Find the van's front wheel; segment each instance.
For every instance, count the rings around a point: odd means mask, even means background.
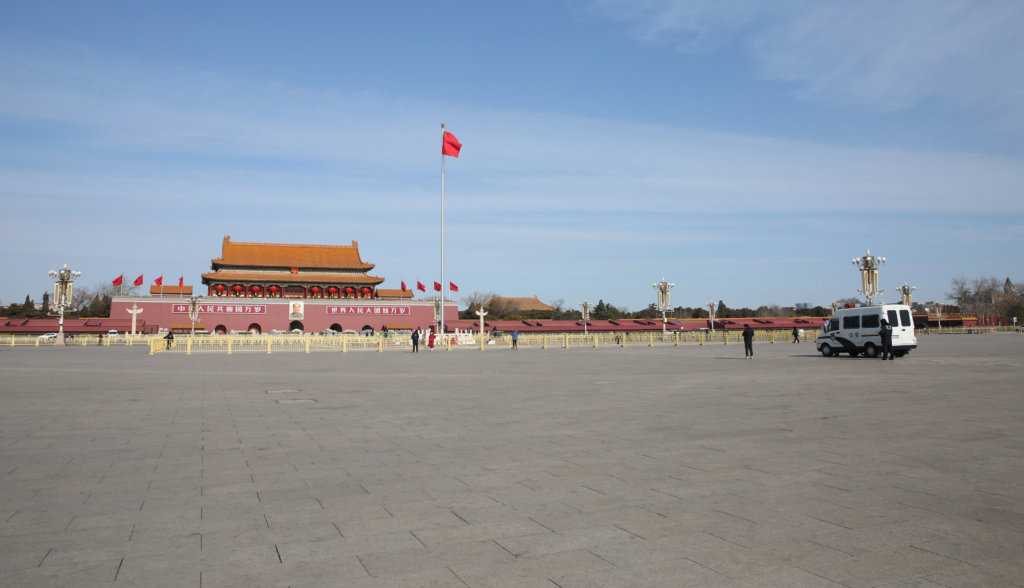
[[[876,358],[878,354],[877,348],[871,343],[865,345],[864,349],[864,353],[865,357],[872,358]]]
[[[820,351],[823,357],[830,357],[834,354],[829,344],[822,344]]]

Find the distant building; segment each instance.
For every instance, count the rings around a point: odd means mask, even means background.
[[[202,283],[208,287],[208,295],[220,298],[271,298],[336,299],[376,299],[376,287],[385,280],[368,274],[375,265],[361,261],[356,240],[350,246],[231,242],[229,236],[224,236],[221,257],[211,260],[211,272],[202,274]]]
[[[520,311],[534,311],[551,312],[555,310],[555,307],[546,304],[540,301],[538,296],[528,297],[506,297],[494,296],[495,301],[502,302],[515,308]]]
[[[336,331],[365,331],[429,329],[435,324],[435,304],[433,300],[414,300],[412,290],[379,288],[386,279],[368,274],[375,266],[360,259],[357,241],[348,246],[234,242],[227,235],[223,241],[221,256],[211,260],[211,271],[201,275],[207,291],[198,307],[197,331],[214,333],[288,331],[315,333],[329,329]],[[138,316],[149,326],[158,325],[161,330],[188,332],[194,327],[188,313],[192,285],[151,287],[151,297],[131,296],[113,297],[110,317],[129,317],[128,311],[134,303],[144,311]],[[447,300],[444,307],[445,323],[457,320],[457,303]]]

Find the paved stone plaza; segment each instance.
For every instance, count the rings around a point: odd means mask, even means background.
[[[580,587],[629,586],[1024,586],[1024,335],[922,335],[922,348],[897,361],[819,357],[811,344],[756,344],[756,360],[744,362],[742,345],[579,349],[202,355],[147,355],[146,348],[0,348],[0,572],[4,586],[463,586]]]

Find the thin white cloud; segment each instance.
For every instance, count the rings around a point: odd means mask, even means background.
[[[157,203],[162,198],[220,206],[266,204],[282,197],[302,197],[331,204],[350,196],[349,209],[372,210],[384,197],[405,207],[419,206],[416,194],[436,189],[441,105],[337,91],[316,92],[280,84],[148,64],[61,44],[14,43],[9,39],[0,44],[14,58],[0,64],[0,113],[37,121],[52,121],[77,131],[72,138],[37,153],[35,167],[0,163],[0,174],[9,193],[123,200],[147,193]],[[967,212],[979,209],[1024,212],[1018,189],[1024,184],[1024,168],[1017,159],[954,153],[859,148],[539,113],[462,108],[452,126],[465,145],[461,159],[449,161],[452,196],[495,213],[512,210],[672,213],[734,211],[860,210],[865,203],[883,203],[892,209]],[[33,151],[7,146],[0,153],[27,158]]]
[[[687,52],[707,52],[734,45],[747,51],[764,78],[792,83],[800,97],[882,111],[904,110],[930,98],[989,111],[999,124],[1011,126],[1016,132],[1024,131],[1024,63],[1024,5],[1016,0],[866,0],[858,2],[835,1],[779,0],[774,2],[663,0],[594,0],[593,7],[598,14],[627,23],[638,40]]]

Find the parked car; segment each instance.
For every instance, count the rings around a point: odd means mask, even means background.
[[[51,340],[51,339],[55,340],[56,339],[58,334],[56,333],[46,333],[39,336],[38,335],[38,340],[43,341]]]

